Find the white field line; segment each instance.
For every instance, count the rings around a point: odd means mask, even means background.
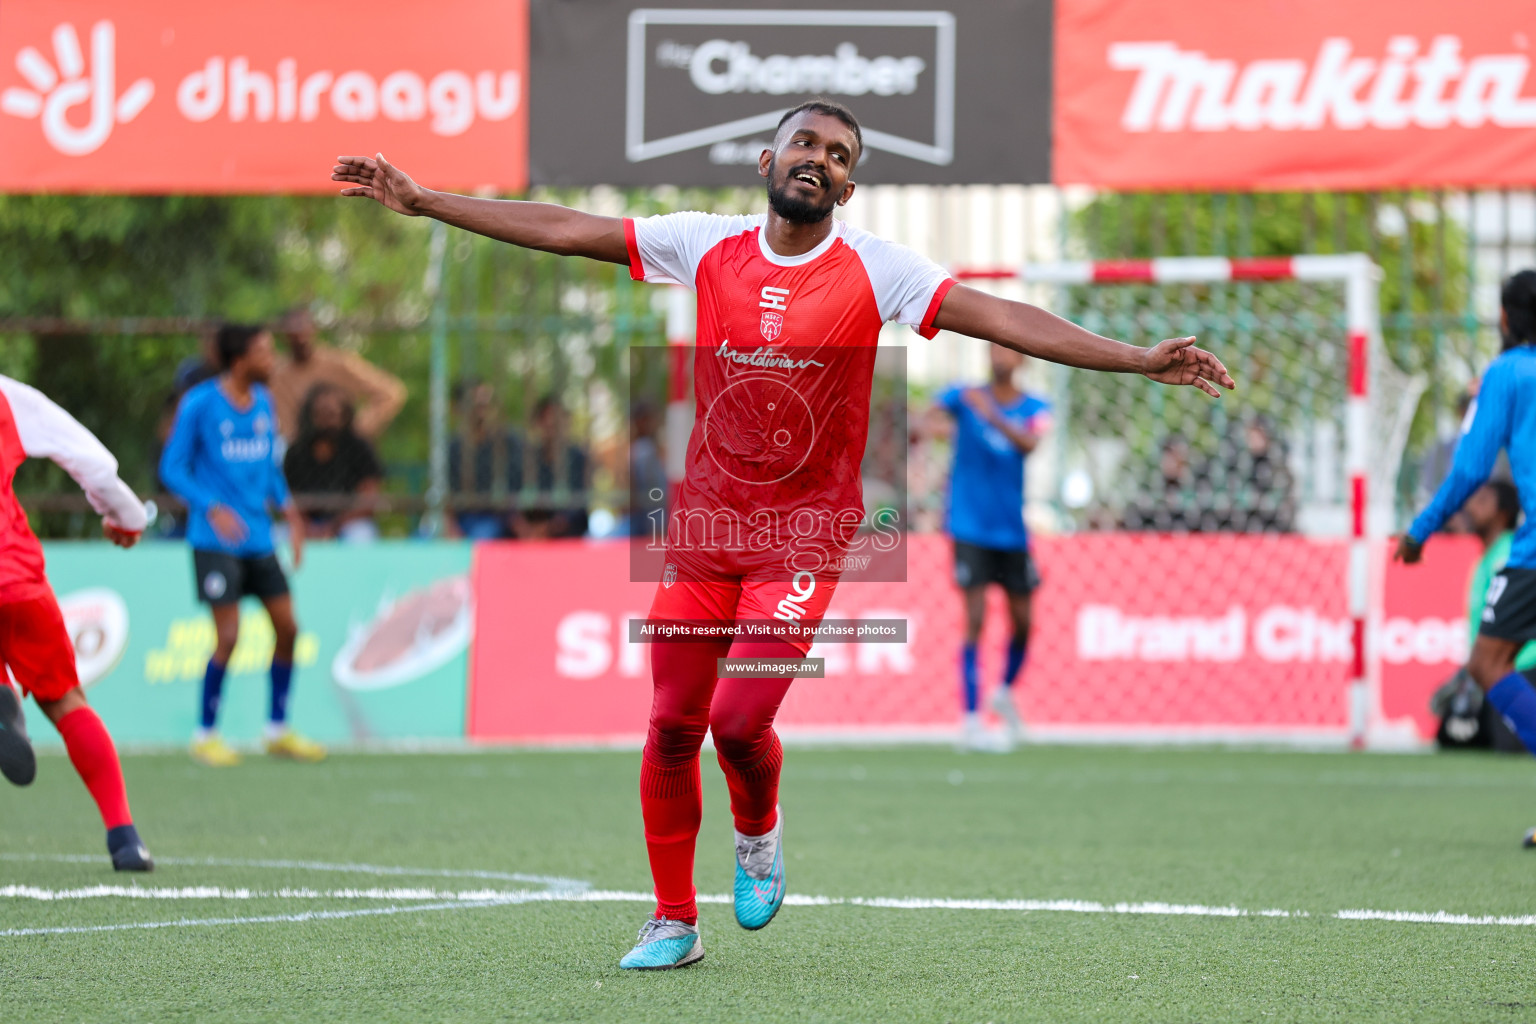
[[[546,902],[653,902],[653,893],[638,891],[579,889],[461,891],[415,888],[317,890],[306,888],[263,890],[201,886],[175,887],[99,886],[70,889],[50,889],[10,884],[0,888],[0,898],[60,901],[105,898],[156,900],[229,900],[312,899],[434,901],[420,906],[361,911],[312,912],[303,914],[62,929],[63,933],[204,924],[314,920],[370,914]],[[789,894],[784,901],[789,906],[852,906],[904,910],[967,910],[1001,912],[1057,912],[1086,914],[1177,916],[1229,918],[1251,917],[1310,918],[1308,911],[1272,908],[1253,910],[1238,907],[1159,902],[1109,903],[1082,900],[956,899],[876,897],[837,897]],[[1340,920],[1373,920],[1406,923],[1529,927],[1536,926],[1536,915],[1504,916],[1359,909],[1345,909],[1327,916]],[[700,903],[727,904],[733,900],[728,894],[699,894]],[[0,936],[61,933],[58,929],[0,931]]]
[[[578,889],[588,887],[591,883],[563,877],[485,870],[416,868],[374,865],[363,863],[338,863],[296,860],[262,860],[215,858],[156,857],[156,862],[164,865],[257,868],[404,877],[468,878],[492,881],[510,881]],[[0,853],[0,861],[79,863],[100,864],[108,859],[103,855]]]
[[[270,890],[205,886],[163,887],[100,885],[71,889],[52,889],[23,885],[0,885],[0,898],[25,899],[47,902],[107,898],[143,900],[228,900],[239,901],[285,899],[492,902],[543,896],[542,890],[496,890],[486,889],[459,891],[418,888],[320,889],[287,887]]]
[[[260,916],[194,919],[180,919],[172,921],[126,923],[91,926],[73,926],[9,929],[0,930],[0,937],[13,937],[94,933],[133,930],[148,930],[187,927],[236,925],[270,923],[297,923],[371,916],[385,916],[410,913],[465,909],[476,907],[506,905],[518,901],[506,899],[479,903],[461,902],[450,902],[337,911],[310,911],[293,914]]]

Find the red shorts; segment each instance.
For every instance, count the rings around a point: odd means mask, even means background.
[[[24,691],[40,701],[57,701],[78,685],[75,652],[55,596],[50,592],[36,599],[0,605],[0,660]]]
[[[837,575],[797,572],[792,579],[784,579],[780,571],[764,578],[744,577],[663,581],[658,586],[649,615],[652,620],[701,620],[725,622],[778,619],[808,626],[818,624],[825,615],[837,586]],[[810,650],[811,640],[785,639],[803,654]]]

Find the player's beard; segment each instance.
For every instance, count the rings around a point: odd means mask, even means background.
[[[767,187],[769,204],[772,211],[788,222],[800,224],[813,224],[821,222],[831,215],[836,205],[836,197],[829,192],[824,202],[820,204],[788,194],[788,186],[797,172],[803,169],[814,170],[806,166],[792,168],[782,177],[782,184],[775,186],[773,175],[769,177]]]

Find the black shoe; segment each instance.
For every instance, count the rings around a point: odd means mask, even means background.
[[[1536,827],[1527,831],[1523,837],[1522,846],[1527,849],[1536,848]]]
[[[154,862],[149,852],[141,840],[134,825],[130,824],[107,830],[107,844],[115,871],[151,872],[154,868]]]
[[[25,729],[25,723],[20,701],[12,687],[0,680],[0,773],[9,781],[18,786],[27,786],[34,780],[36,773],[36,759]]]

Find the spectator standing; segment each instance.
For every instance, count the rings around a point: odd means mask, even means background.
[[[1157,478],[1148,489],[1126,508],[1122,524],[1125,529],[1164,532],[1187,532],[1201,530],[1202,512],[1199,499],[1200,491],[1210,489],[1203,471],[1195,466],[1189,441],[1181,434],[1173,433],[1164,439],[1159,452]]]
[[[450,441],[448,461],[449,489],[453,505],[449,517],[450,534],[474,540],[500,539],[511,536],[510,508],[511,466],[515,457],[520,466],[520,447],[503,425],[499,401],[491,385],[483,382],[461,385],[456,391],[456,403],[459,409],[460,429]]]
[[[1294,483],[1283,446],[1276,438],[1273,423],[1266,416],[1255,416],[1243,422],[1240,442],[1234,445],[1235,455],[1226,472],[1226,490],[1233,500],[1223,528],[1243,532],[1290,532],[1294,529],[1295,515]]]
[[[361,541],[376,540],[378,533],[373,517],[373,500],[379,492],[384,471],[372,446],[354,430],[355,412],[345,393],[333,384],[321,383],[310,391],[299,414],[299,435],[285,454],[283,467],[290,488],[303,515],[307,537]]]
[[[655,406],[643,399],[636,402],[631,411],[631,432],[629,474],[630,503],[629,534],[634,538],[649,539],[654,536],[664,541],[666,524],[665,515],[668,483],[661,451],[657,439],[660,422]]]
[[[585,536],[588,523],[587,486],[589,458],[581,447],[567,440],[568,415],[557,397],[547,394],[535,405],[529,451],[514,452],[511,478],[512,490],[525,492],[525,473],[531,470],[533,477],[532,490],[538,498],[530,507],[519,508],[512,520],[513,534],[520,539],[548,539]]]
[[[290,444],[298,437],[301,406],[316,385],[324,383],[337,387],[350,399],[355,409],[355,432],[366,441],[375,442],[404,406],[406,386],[396,377],[370,363],[358,354],[320,343],[312,315],[307,309],[296,308],[284,316],[280,330],[288,351],[279,360],[270,382],[270,389],[281,432]]]

